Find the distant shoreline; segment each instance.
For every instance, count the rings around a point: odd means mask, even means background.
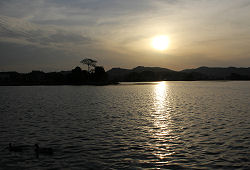
[[[176,71],[165,68],[157,67],[149,67],[139,66],[132,69],[114,68],[106,72],[103,67],[99,66],[95,66],[93,70],[83,70],[79,67],[75,67],[75,68],[69,71],[51,72],[46,73],[42,71],[33,71],[29,73],[7,72],[0,72],[0,86],[54,86],[66,85],[81,86],[95,86],[116,85],[123,82],[146,82],[169,81],[250,81],[250,67],[246,68],[242,68],[230,67],[226,68],[212,67],[201,67],[194,69],[187,69],[180,71]]]
[[[18,87],[17,86],[36,86],[108,86],[112,85],[119,86],[136,85],[157,85],[157,83],[162,82],[249,82],[250,80],[168,80],[164,81],[154,81],[136,82],[120,82],[105,84],[93,84],[95,83],[89,84],[77,84],[79,85],[73,84],[34,84],[30,85],[24,84],[13,85],[13,84],[6,85],[0,84],[0,87],[9,86],[9,87],[11,86],[15,87],[14,86]]]

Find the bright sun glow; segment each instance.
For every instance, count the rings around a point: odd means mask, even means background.
[[[163,35],[158,35],[160,36],[155,36],[152,41],[152,46],[156,49],[162,51],[166,50],[168,48],[169,44],[169,38],[167,36]]]

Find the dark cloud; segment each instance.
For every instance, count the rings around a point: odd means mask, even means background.
[[[47,25],[52,25],[63,26],[67,25],[67,27],[82,26],[84,22],[85,25],[91,25],[96,24],[96,23],[95,19],[94,21],[81,21],[81,19],[53,19],[36,19],[35,21],[33,18],[31,22],[36,24]]]
[[[26,30],[19,26],[19,29],[18,26],[17,27],[15,26],[20,24],[16,21],[16,20],[11,23],[9,22],[8,17],[6,17],[0,16],[0,37],[17,38],[23,37],[28,36],[30,36],[27,34],[29,34]]]
[[[63,45],[65,43],[81,44],[82,45],[86,44],[90,44],[92,41],[90,38],[84,37],[78,34],[65,32],[66,31],[58,31],[55,33],[47,35],[44,31],[39,30],[35,31],[31,31],[30,34],[32,36],[26,37],[26,40],[32,42],[36,42],[44,45],[48,45],[52,43],[55,43]]]
[[[7,38],[20,39],[25,40],[31,43],[38,43],[44,45],[48,45],[52,43],[53,43],[61,44],[66,43],[90,44],[92,42],[90,38],[82,36],[82,35],[72,32],[62,30],[58,29],[43,29],[36,26],[27,26],[27,23],[22,21],[4,17],[0,17],[0,33],[1,39]]]
[[[74,54],[69,54],[64,51],[50,48],[40,47],[32,45],[24,45],[16,43],[1,42],[0,40],[0,71],[19,71],[28,72],[32,70],[39,70],[39,69],[47,71],[52,71],[64,69],[70,69],[80,61],[76,60]]]
[[[5,16],[20,18],[28,16],[31,14],[35,13],[35,12],[43,7],[44,7],[43,0],[42,1],[38,1],[22,0],[1,0],[0,3],[0,15],[7,15]]]
[[[48,2],[57,6],[62,6],[66,7],[75,8],[83,10],[93,11],[98,13],[98,11],[112,13],[124,13],[133,12],[133,13],[146,11],[152,10],[154,7],[150,2],[149,0],[128,0],[124,1],[118,0],[76,0],[72,1],[64,0],[50,0]]]

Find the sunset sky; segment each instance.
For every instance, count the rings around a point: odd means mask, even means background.
[[[148,66],[158,66],[176,70],[181,70],[187,68],[192,68],[202,66],[217,66],[226,67],[230,66],[245,67],[250,67],[250,0],[31,0],[0,0],[0,71],[10,71],[15,70],[21,72],[28,72],[32,70],[54,71],[63,70],[69,70],[76,66],[81,65],[79,61],[85,57],[96,59],[107,70],[113,67],[131,68],[139,65]],[[169,41],[169,47],[165,50],[158,50],[152,47],[152,39],[158,35],[164,35],[168,37]]]

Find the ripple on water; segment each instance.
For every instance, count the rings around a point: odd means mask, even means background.
[[[201,82],[164,82],[143,85],[95,87],[87,86],[14,87],[0,87],[0,102],[0,136],[0,148],[5,148],[9,142],[30,145],[24,153],[11,153],[7,150],[0,151],[0,167],[4,169],[124,169],[153,169],[157,168],[168,169],[238,169],[250,169],[249,155],[250,151],[250,123],[250,104],[250,87],[249,82],[225,82],[221,83]],[[43,146],[52,147],[55,151],[55,155],[35,157],[33,146],[36,142]]]

